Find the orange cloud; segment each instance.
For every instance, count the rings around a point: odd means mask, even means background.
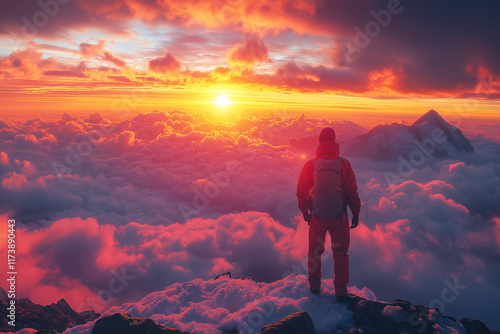
[[[20,78],[21,79],[31,79],[29,80],[39,79],[44,76],[71,77],[86,77],[85,71],[87,66],[82,62],[75,66],[64,64],[57,61],[53,58],[43,58],[43,54],[39,51],[32,47],[29,47],[24,50],[18,50],[0,60],[0,76],[10,79]]]
[[[195,0],[168,0],[160,2],[153,2],[141,0],[115,0],[103,2],[98,0],[88,0],[79,4],[89,12],[105,16],[112,20],[121,20],[135,18],[151,23],[170,22],[181,22],[188,25],[201,25],[209,28],[236,27],[244,31],[261,33],[273,31],[282,31],[293,25],[304,24],[305,19],[310,18],[316,13],[319,1],[301,0],[277,0],[270,5],[267,0],[244,1],[240,0],[213,1]]]
[[[244,43],[237,46],[231,50],[228,57],[228,61],[230,65],[238,67],[249,68],[253,67],[255,64],[259,64],[267,61],[272,62],[268,54],[268,50],[261,38],[255,35],[246,35],[245,38]]]
[[[46,59],[42,58],[42,53],[33,48],[28,48],[24,50],[17,50],[6,57],[0,60],[0,69],[9,72],[10,76],[14,76],[16,74],[20,74],[28,76],[39,76],[43,70],[55,67],[57,63],[54,59],[50,58]]]

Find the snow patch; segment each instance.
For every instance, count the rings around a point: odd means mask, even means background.
[[[127,303],[118,307],[113,307],[104,314],[126,313],[134,317],[147,317],[153,319],[157,324],[194,333],[216,333],[222,331],[229,331],[237,329],[241,333],[257,333],[263,326],[276,322],[293,313],[300,311],[306,311],[310,313],[318,333],[327,333],[343,327],[352,327],[354,323],[351,311],[346,306],[336,302],[332,278],[323,280],[323,288],[320,296],[315,296],[310,293],[306,277],[302,275],[291,274],[283,279],[272,283],[255,282],[251,280],[223,278],[205,281],[198,279],[189,282],[172,284],[161,291],[152,293],[135,303]],[[90,334],[93,327],[93,322],[67,330],[64,334]],[[355,287],[349,287],[348,291],[366,298],[374,299],[375,295],[367,288],[359,289]]]

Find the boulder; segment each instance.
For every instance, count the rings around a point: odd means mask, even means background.
[[[148,318],[132,317],[127,314],[114,313],[116,314],[102,317],[96,322],[92,330],[91,334],[141,334],[145,333],[152,334],[188,334],[190,333],[175,329],[167,328],[163,326],[156,324],[153,320]]]
[[[459,321],[467,331],[468,334],[487,334],[492,333],[486,326],[483,322],[480,321],[467,318],[464,318],[460,320]]]
[[[316,332],[314,324],[308,312],[302,311],[290,315],[284,318],[280,321],[276,323],[268,325],[262,328],[259,332],[259,334],[315,334]]]

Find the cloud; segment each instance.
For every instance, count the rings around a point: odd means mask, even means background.
[[[84,62],[82,62],[77,66],[67,70],[53,70],[45,71],[43,74],[46,76],[51,77],[76,78],[87,78],[87,75],[85,74],[86,66]]]
[[[92,286],[98,282],[109,278],[103,277],[102,270],[108,268],[110,264],[117,265],[125,263],[130,260],[119,259],[119,254],[115,249],[113,243],[113,234],[116,228],[109,225],[100,225],[93,219],[64,219],[53,223],[50,227],[31,232],[20,228],[15,231],[18,238],[25,240],[26,244],[17,248],[18,270],[24,272],[26,276],[22,283],[18,284],[18,292],[44,304],[51,303],[62,298],[67,299],[75,308],[89,297],[95,297],[98,290],[92,290]],[[74,266],[76,260],[78,265]]]
[[[148,69],[160,73],[164,73],[175,72],[180,70],[181,66],[180,62],[169,52],[165,52],[164,55],[149,61],[148,62]]]
[[[268,55],[268,51],[266,46],[260,37],[255,35],[246,35],[244,42],[241,46],[241,44],[230,50],[228,57],[228,61],[231,66],[241,67],[246,68],[251,68],[255,65],[264,62],[272,62]]]
[[[105,48],[105,41],[101,40],[97,44],[83,43],[80,44],[80,51],[81,55],[85,58],[91,58],[95,57],[104,61],[109,62],[119,67],[123,67],[127,65],[125,61],[114,56],[108,51]]]
[[[25,75],[40,75],[43,70],[56,66],[56,61],[53,59],[42,59],[42,53],[33,48],[28,48],[25,50],[19,50],[14,52],[0,60],[0,69],[11,71],[19,72]]]
[[[33,274],[18,287],[21,295],[28,296],[40,303],[49,303],[56,299],[66,298],[81,310],[92,307],[102,312],[110,306],[114,298],[125,300],[158,290],[168,284],[200,277],[207,279],[221,272],[230,269],[244,277],[252,276],[259,280],[269,281],[280,278],[287,268],[286,264],[291,255],[288,251],[295,231],[281,225],[265,214],[252,212],[223,216],[217,219],[193,219],[184,224],[172,224],[168,226],[156,226],[134,223],[119,227],[104,223],[100,224],[94,219],[67,218],[53,222],[49,227],[32,231],[21,228],[17,230],[18,237],[26,242],[17,255],[23,264],[19,269]],[[126,288],[106,299],[101,296],[103,289],[108,289],[116,272],[130,278],[127,282]],[[89,297],[97,301],[90,305],[89,298],[81,293],[82,286],[90,293]],[[56,290],[57,285],[62,289]]]
[[[0,34],[13,34],[24,42],[22,30],[26,30],[29,22],[37,31],[34,35],[51,39],[51,43],[29,44],[42,50],[66,53],[64,57],[46,60],[59,64],[59,68],[38,63],[45,60],[34,54],[12,54],[7,57],[1,74],[5,79],[14,80],[12,75],[38,79],[41,74],[68,86],[68,77],[79,81],[87,77],[92,83],[98,79],[104,84],[139,86],[143,84],[156,85],[157,81],[142,79],[145,75],[142,64],[152,55],[157,56],[158,50],[142,50],[136,55],[127,55],[127,61],[132,63],[135,56],[137,68],[128,72],[99,77],[94,69],[89,69],[83,64],[66,64],[69,49],[52,43],[89,29],[96,29],[116,39],[120,37],[135,38],[133,22],[143,22],[149,31],[166,27],[176,27],[159,47],[181,57],[183,67],[194,69],[183,74],[187,80],[162,80],[165,85],[208,85],[214,82],[240,86],[259,87],[307,92],[330,92],[349,95],[390,96],[424,95],[428,96],[496,98],[499,87],[492,86],[488,94],[478,95],[482,91],[481,80],[490,76],[497,82],[500,69],[496,61],[500,52],[494,41],[498,23],[489,13],[496,12],[496,4],[488,3],[476,5],[466,1],[458,1],[452,11],[443,11],[442,4],[430,2],[420,6],[410,2],[401,2],[390,13],[387,1],[372,0],[358,6],[348,3],[280,0],[270,7],[265,1],[225,1],[213,2],[172,0],[160,3],[152,3],[147,1],[115,0],[104,3],[97,1],[72,1],[64,5],[51,2],[55,15],[49,15],[45,6],[30,6],[23,0],[0,9],[1,17]],[[120,68],[128,66],[124,60],[105,49],[103,40],[96,43],[80,43],[81,53]],[[247,68],[264,63],[259,69],[260,73],[251,74],[234,71],[231,76],[222,78],[213,75],[226,55],[229,65]],[[179,64],[167,54],[148,67],[153,71],[160,72],[181,70]],[[286,78],[271,73],[286,71],[294,62],[303,72],[300,77],[290,76]],[[225,54],[242,33],[246,40]],[[34,24],[47,16],[47,23],[37,28]],[[422,29],[412,29],[424,21],[429,23]],[[12,61],[19,65],[12,69]],[[266,64],[272,57],[273,64]]]
[[[425,56],[421,62],[416,55],[398,56],[388,59],[386,54],[377,49],[364,58],[364,53],[348,63],[340,63],[336,60],[331,64],[323,59],[326,55],[316,57],[312,63],[305,56],[295,61],[293,54],[289,54],[293,48],[283,52],[269,50],[260,36],[247,33],[244,43],[226,51],[236,37],[220,33],[215,38],[222,38],[219,42],[207,42],[205,49],[186,41],[177,44],[173,41],[163,43],[177,54],[182,54],[182,64],[170,51],[159,57],[157,51],[150,53],[157,58],[146,57],[140,61],[148,64],[149,74],[141,65],[132,67],[106,49],[103,40],[96,44],[81,43],[79,51],[73,50],[74,55],[80,55],[83,59],[60,58],[56,57],[44,58],[40,50],[44,49],[41,44],[32,44],[28,49],[15,51],[0,60],[0,76],[5,77],[4,85],[15,86],[21,90],[27,89],[27,83],[39,85],[66,87],[82,85],[116,88],[120,87],[146,87],[167,86],[175,88],[186,87],[207,87],[215,84],[230,87],[254,89],[271,89],[280,91],[313,92],[326,92],[345,95],[380,97],[398,97],[415,94],[430,96],[453,96],[495,99],[498,88],[496,74],[487,68],[477,65],[467,65],[467,70],[444,73],[437,79],[432,76],[438,70],[423,68],[431,62]],[[341,52],[326,50],[318,45],[318,49],[309,49],[311,53],[317,55],[323,52],[337,54]],[[96,66],[95,60],[119,67]],[[224,52],[231,67],[223,67]],[[153,72],[161,74],[176,73],[175,76],[154,76]],[[270,54],[278,54],[278,59],[271,63]],[[262,64],[257,71],[257,64]],[[450,76],[454,81],[447,81]],[[388,45],[380,48],[386,50]]]
[[[19,174],[12,172],[3,177],[1,184],[4,187],[8,189],[16,189],[21,188],[26,185],[28,184],[28,182],[25,175]]]
[[[125,61],[114,56],[108,51],[104,49],[104,41],[97,44],[81,43],[81,50],[71,50],[71,54],[79,54],[84,60],[78,59],[68,62],[68,58],[62,61],[57,58],[52,57],[46,58],[41,51],[37,50],[33,45],[38,46],[33,44],[24,50],[17,50],[5,57],[0,59],[0,76],[7,77],[11,85],[22,89],[26,88],[26,83],[38,85],[40,84],[53,86],[78,85],[82,83],[86,79],[87,84],[92,85],[99,81],[102,84],[114,84],[118,81],[124,82],[129,84],[134,82],[129,78],[136,79],[134,77],[144,73],[137,71],[127,71],[124,67],[123,71],[108,67],[90,65],[88,60],[97,59],[117,66],[121,68],[126,66]],[[117,73],[124,74],[119,77]]]
[[[251,276],[260,281],[274,281],[290,271],[302,276],[307,250],[307,225],[300,219],[295,196],[296,183],[302,164],[312,156],[319,132],[326,126],[335,127],[338,138],[347,141],[367,130],[357,124],[283,114],[270,116],[248,114],[234,124],[219,124],[209,115],[172,111],[143,114],[111,123],[98,113],[82,119],[66,114],[55,120],[32,119],[0,122],[1,164],[0,210],[20,222],[25,240],[24,270],[32,274],[21,293],[48,302],[53,298],[70,298],[74,307],[87,302],[81,291],[98,300],[107,291],[114,274],[123,271],[134,278],[121,293],[112,295],[109,303],[100,302],[101,308],[120,302],[135,300],[150,292],[162,290],[166,284],[199,278],[208,279],[222,271],[231,270],[234,275]],[[409,178],[391,188],[384,176],[387,171],[397,172],[397,163],[379,162],[357,158],[349,159],[356,173],[363,206],[360,226],[351,233],[351,285],[368,288],[385,300],[401,298],[425,305],[439,297],[445,280],[457,279],[468,288],[452,304],[445,304],[450,315],[474,317],[492,323],[494,318],[486,313],[497,305],[493,302],[472,311],[469,306],[500,293],[496,280],[500,255],[498,219],[500,213],[496,200],[500,188],[498,143],[479,137],[472,141],[477,153],[463,161],[441,160],[415,170]],[[324,278],[334,276],[331,255],[324,254]],[[51,292],[45,295],[34,287],[41,285]],[[82,265],[78,268],[68,258],[78,258]],[[302,73],[300,68],[288,70],[295,75]]]
[[[71,31],[83,31],[87,29],[92,28],[113,33],[120,35],[126,35],[129,33],[123,21],[114,20],[106,15],[100,15],[95,12],[97,7],[92,10],[84,8],[85,1],[69,1],[64,3],[57,1],[54,2],[50,1],[35,4],[29,0],[22,0],[15,3],[4,3],[0,4],[0,34],[14,36],[21,40],[32,40],[37,37],[45,38],[47,40],[54,40],[62,38],[69,38]]]
[[[303,91],[332,90],[346,90],[360,92],[368,91],[365,80],[360,73],[357,73],[343,69],[328,67],[322,65],[314,66],[306,64],[298,65],[293,61],[289,61],[276,70],[276,76],[288,87]]]
[[[43,54],[34,48],[30,47],[24,50],[18,50],[0,60],[0,69],[3,69],[9,78],[29,78],[30,80],[37,79],[45,76],[52,77],[69,77],[86,78],[86,65],[83,61],[76,65],[70,65],[59,63],[55,58],[43,58]]]
[[[9,162],[8,154],[4,152],[0,152],[0,165],[9,165],[10,160]]]

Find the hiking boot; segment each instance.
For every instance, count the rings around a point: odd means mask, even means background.
[[[314,295],[318,295],[320,294],[320,290],[318,289],[314,289],[310,288],[310,292]]]

